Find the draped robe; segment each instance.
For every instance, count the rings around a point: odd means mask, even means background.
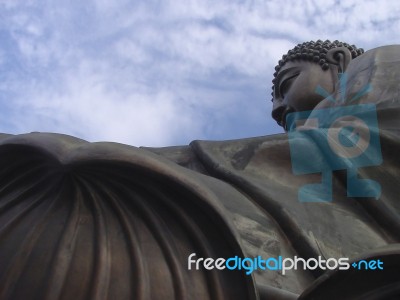
[[[351,105],[374,103],[377,111],[382,164],[358,169],[358,177],[378,181],[382,189],[379,198],[346,196],[346,171],[334,171],[332,178],[332,202],[299,202],[298,191],[303,185],[322,181],[320,173],[297,175],[293,173],[291,154],[297,143],[289,144],[288,134],[282,134],[227,141],[193,141],[190,145],[159,148],[137,147],[107,142],[92,143],[62,134],[36,133],[17,135],[1,134],[0,142],[0,299],[258,299],[296,299],[299,294],[304,299],[339,299],[378,290],[388,286],[400,286],[399,270],[400,210],[400,131],[400,54],[398,46],[388,46],[370,50],[351,62],[347,70],[346,94],[350,97],[368,83],[373,89]],[[242,270],[188,270],[188,256],[194,252],[199,257],[271,257],[334,258],[347,257],[352,260],[364,257],[378,257],[384,260],[386,269],[381,272],[330,271],[297,269],[285,272],[257,269],[249,276]],[[313,139],[303,140],[311,155],[304,160],[317,160],[324,156]],[[338,105],[325,99],[316,109],[324,109]]]

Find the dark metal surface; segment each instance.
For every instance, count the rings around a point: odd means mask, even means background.
[[[0,299],[296,299],[299,294],[301,299],[378,299],[397,295],[400,284],[399,273],[400,212],[399,109],[400,56],[398,46],[389,46],[368,51],[347,66],[349,96],[368,82],[375,87],[371,93],[360,99],[358,103],[377,103],[383,165],[361,169],[358,176],[378,180],[383,188],[379,200],[364,198],[347,198],[344,174],[338,170],[333,177],[333,201],[322,203],[300,203],[296,194],[300,186],[320,180],[320,174],[296,176],[292,173],[287,134],[220,142],[194,141],[189,146],[161,148],[138,148],[112,143],[91,143],[64,135],[40,133],[15,136],[2,134],[0,140]],[[358,273],[351,270],[338,272],[292,270],[284,275],[277,271],[255,271],[251,277],[241,271],[187,270],[187,258],[193,252],[199,257],[295,257],[312,258],[320,256],[336,258],[381,257],[388,267],[383,273]],[[330,107],[328,102],[321,101],[316,108]],[[307,146],[313,154],[316,146],[311,142]]]
[[[150,153],[129,146],[107,143],[92,144],[66,136],[47,134],[31,134],[4,138],[0,141],[0,242],[0,299],[256,299],[256,292],[252,277],[238,271],[190,271],[187,267],[187,257],[194,252],[200,257],[218,257],[243,256],[236,232],[215,195],[204,183],[191,176],[191,172],[163,161]],[[235,196],[235,190],[227,186],[223,197]]]

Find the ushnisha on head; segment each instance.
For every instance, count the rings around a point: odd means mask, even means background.
[[[364,50],[353,45],[337,41],[331,42],[329,40],[323,41],[319,40],[315,42],[312,41],[299,44],[282,57],[275,69],[272,90],[272,95],[273,107],[272,116],[277,122],[281,126],[285,128],[285,123],[286,115],[291,112],[300,111],[312,110],[317,104],[323,100],[323,97],[315,92],[316,87],[320,86],[330,93],[334,93],[339,73],[343,73],[351,60],[364,53]]]

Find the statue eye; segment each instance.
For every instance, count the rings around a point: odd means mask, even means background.
[[[295,80],[299,74],[300,73],[296,74],[295,74],[283,80],[279,87],[279,91],[280,95],[282,98],[286,95],[290,88],[292,84]]]

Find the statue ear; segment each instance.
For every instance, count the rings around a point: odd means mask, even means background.
[[[328,63],[333,64],[338,66],[339,72],[340,73],[344,73],[346,69],[352,58],[352,56],[350,50],[345,47],[338,47],[329,50],[326,55],[326,59]]]

